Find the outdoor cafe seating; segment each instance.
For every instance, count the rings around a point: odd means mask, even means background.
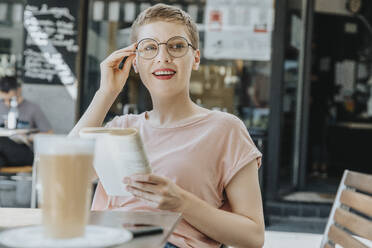
[[[372,241],[372,175],[368,175],[347,170],[344,173],[344,174],[337,193],[326,228],[323,238],[321,246],[325,248],[336,247],[333,245],[338,244],[344,247],[366,248],[371,247],[372,244],[366,245],[360,238]]]
[[[340,183],[338,190],[324,234],[301,233],[295,232],[269,231],[265,231],[265,243],[264,248],[284,248],[299,247],[303,248],[318,247],[324,248],[335,247],[346,247],[365,248],[372,247],[372,179],[372,175],[365,174],[346,170]],[[162,247],[173,230],[181,219],[181,215],[170,213],[163,214],[155,213],[141,213],[110,211],[99,212],[91,211],[90,223],[109,226],[122,226],[123,219],[132,223],[143,223],[154,224],[162,226],[165,231],[161,234],[137,238],[127,243],[117,247]],[[16,227],[32,225],[36,225],[41,223],[41,209],[29,208],[0,208],[0,231]]]

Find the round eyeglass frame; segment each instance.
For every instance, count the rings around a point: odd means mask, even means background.
[[[198,50],[190,43],[189,43],[187,39],[181,36],[174,36],[167,40],[167,42],[160,43],[154,39],[150,38],[146,38],[142,39],[137,43],[136,50],[140,57],[147,60],[150,60],[156,57],[159,53],[160,48],[159,50],[160,45],[166,45],[166,49],[169,55],[174,58],[180,58],[186,55],[187,51],[182,55],[180,56],[175,56],[170,53],[167,46],[168,42],[174,39],[180,38],[181,39],[185,40],[188,46],[195,50]],[[138,51],[138,47],[141,42],[145,40],[150,40],[154,41],[157,45],[158,47],[157,51],[154,56],[150,58],[146,58],[140,55],[140,54]]]

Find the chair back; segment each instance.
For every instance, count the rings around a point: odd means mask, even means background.
[[[337,244],[343,247],[364,248],[368,248],[364,241],[372,241],[372,175],[371,175],[345,170],[340,184],[337,193],[322,240],[321,248],[325,248],[336,247]]]
[[[38,200],[40,193],[38,190],[40,190],[40,184],[38,174],[38,167],[37,169],[38,163],[38,158],[36,154],[35,154],[33,163],[32,172],[32,184],[31,195],[31,199],[30,208],[37,208],[38,206]]]

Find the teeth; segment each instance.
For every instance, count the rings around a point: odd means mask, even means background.
[[[160,75],[171,75],[175,74],[175,72],[169,71],[157,71],[159,72],[155,72],[154,74],[159,76]]]

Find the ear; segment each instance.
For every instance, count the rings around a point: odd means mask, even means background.
[[[136,60],[137,62],[137,57],[135,57],[132,62],[133,70],[134,68],[135,73],[138,73],[137,65]]]
[[[197,70],[199,69],[200,61],[201,57],[200,59],[200,51],[201,50],[197,49],[194,54],[194,59],[192,68],[193,70]]]

